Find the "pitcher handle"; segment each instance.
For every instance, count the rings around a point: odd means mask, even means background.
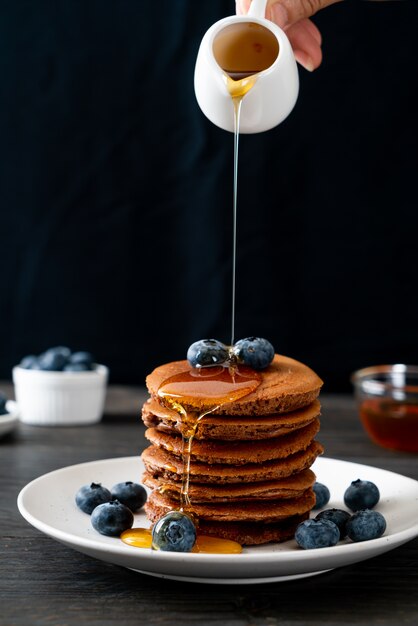
[[[258,18],[260,19],[264,19],[265,17],[266,8],[267,0],[252,0],[247,16]]]

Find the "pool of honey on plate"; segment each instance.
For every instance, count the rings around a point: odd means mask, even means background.
[[[180,415],[183,444],[182,451],[182,482],[179,491],[179,510],[191,516],[197,527],[197,540],[191,552],[196,553],[236,554],[242,552],[242,546],[236,542],[216,537],[199,534],[198,526],[199,522],[193,511],[193,505],[189,497],[190,469],[192,446],[199,424],[206,416],[224,405],[237,400],[253,392],[261,382],[261,375],[250,368],[233,364],[195,368],[189,368],[163,381],[158,390],[159,397],[167,407],[174,410]],[[152,530],[143,528],[133,528],[122,532],[121,540],[129,545],[141,548],[152,548]],[[163,494],[166,486],[163,485],[158,488]]]
[[[238,554],[242,552],[242,546],[236,542],[215,537],[202,535],[198,534],[194,545],[191,551],[193,553],[205,553],[228,554]],[[120,537],[122,541],[128,545],[141,548],[152,548],[152,533],[151,529],[139,528],[133,528],[123,532]]]
[[[418,452],[418,404],[410,403],[393,399],[369,398],[361,401],[359,408],[361,420],[365,429],[373,441],[381,446],[402,451],[411,452]]]

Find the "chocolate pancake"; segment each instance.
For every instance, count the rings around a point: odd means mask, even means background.
[[[191,460],[210,464],[215,463],[239,465],[249,463],[259,463],[287,457],[308,447],[319,430],[319,420],[315,419],[312,423],[292,433],[276,438],[252,442],[244,441],[223,442],[216,440],[198,440],[192,442]],[[172,435],[153,429],[148,429],[145,434],[146,438],[154,444],[178,456],[182,455],[183,442],[180,436]]]
[[[237,466],[229,464],[209,464],[192,461],[190,465],[190,476],[191,486],[196,483],[213,484],[249,483],[275,480],[292,475],[310,467],[318,456],[323,453],[323,446],[319,443],[313,440],[306,449],[284,458],[263,463],[249,463]],[[141,455],[147,472],[155,478],[160,478],[164,481],[173,482],[178,482],[182,480],[183,464],[181,458],[162,448],[152,445],[145,449]]]
[[[204,416],[199,422],[194,439],[217,439],[225,441],[245,440],[252,441],[273,438],[289,433],[310,423],[320,415],[320,402],[316,399],[311,405],[289,413],[260,416],[232,416],[209,414]],[[142,407],[142,419],[146,426],[165,432],[181,434],[181,419],[179,413],[165,406],[155,398],[150,398]]]
[[[192,503],[235,502],[259,501],[274,500],[299,497],[315,483],[315,475],[311,470],[307,469],[290,477],[264,482],[219,485],[194,483],[190,485],[188,493]],[[143,484],[153,489],[158,488],[171,499],[179,501],[181,486],[179,482],[163,480],[153,476],[148,472],[144,472],[142,479]]]
[[[312,489],[308,489],[300,496],[296,498],[261,502],[254,502],[238,503],[240,502],[203,504],[193,503],[193,511],[200,520],[219,522],[259,522],[268,523],[280,521],[292,516],[302,514],[311,510],[315,503],[315,496]],[[178,501],[171,499],[167,494],[163,494],[155,489],[150,495],[144,508],[149,516],[151,511],[154,516],[161,517],[178,506]]]
[[[274,359],[270,366],[261,372],[261,382],[255,391],[233,402],[225,404],[216,410],[214,414],[225,415],[244,415],[248,416],[290,412],[309,405],[316,399],[323,383],[319,377],[307,366],[293,359],[280,355],[275,355]],[[191,369],[187,361],[176,361],[157,367],[146,379],[147,387],[152,397],[158,398],[158,390],[162,383],[171,377]],[[201,411],[213,409],[216,405],[212,399],[199,397],[186,403],[181,402],[187,411]]]

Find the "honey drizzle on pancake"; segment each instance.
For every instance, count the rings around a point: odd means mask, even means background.
[[[180,510],[193,514],[193,509],[189,496],[190,468],[192,445],[199,423],[206,416],[224,405],[242,398],[255,390],[261,382],[261,375],[249,368],[235,365],[224,366],[192,368],[168,378],[161,384],[158,390],[158,396],[165,405],[179,413],[181,420],[181,430],[183,442],[182,451],[182,460],[183,466],[180,496]],[[191,406],[196,410],[189,410]]]
[[[198,520],[189,497],[190,467],[192,444],[200,421],[207,415],[215,411],[223,405],[237,400],[254,391],[261,382],[261,375],[249,368],[231,364],[223,366],[192,368],[170,377],[163,381],[158,390],[158,395],[164,404],[178,413],[181,419],[181,429],[183,442],[182,451],[182,459],[183,467],[180,494],[180,511],[185,511],[194,521],[198,526]],[[242,547],[239,543],[225,539],[197,534],[196,542],[191,552],[196,553],[237,554],[242,552]],[[152,548],[152,530],[143,528],[133,528],[125,531],[120,535],[121,540],[128,545],[140,548]],[[162,493],[171,487],[163,484],[157,489]],[[211,408],[198,411],[198,406],[206,403]],[[197,407],[194,411],[186,410],[188,406]],[[176,467],[167,465],[167,469],[176,471]]]

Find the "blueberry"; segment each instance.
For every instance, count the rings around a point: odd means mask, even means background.
[[[33,367],[38,365],[38,360],[37,356],[33,355],[29,355],[24,357],[21,361],[19,365],[21,368],[28,369],[35,369],[37,368]]]
[[[196,529],[194,524],[190,517],[184,513],[177,511],[171,511],[163,517],[154,525],[152,533],[152,548],[156,550],[176,552],[190,552],[196,540]]]
[[[347,534],[346,527],[347,522],[350,518],[350,513],[341,509],[331,508],[323,511],[318,514],[315,519],[324,519],[335,523],[339,529],[341,539],[345,538]]]
[[[147,499],[147,493],[145,489],[142,485],[130,481],[126,481],[115,485],[111,490],[112,497],[118,500],[134,512],[143,507]]]
[[[78,372],[86,371],[90,371],[90,369],[86,364],[80,363],[68,363],[63,367],[63,371]]]
[[[187,359],[192,367],[197,367],[213,365],[224,363],[228,360],[228,348],[221,342],[215,339],[204,339],[193,343],[189,348],[187,354]]]
[[[233,354],[237,357],[238,361],[256,370],[261,370],[266,368],[272,362],[275,353],[274,348],[270,342],[263,338],[249,337],[248,338],[242,339],[235,343],[233,347]]]
[[[328,520],[308,519],[298,525],[295,534],[295,539],[299,546],[305,549],[311,549],[327,547],[336,545],[340,538],[340,533],[337,525],[333,522]]]
[[[124,531],[132,527],[134,520],[134,516],[131,510],[117,500],[112,500],[112,501],[101,504],[94,509],[91,518],[92,527],[101,534],[108,536],[118,536]]]
[[[52,348],[48,350],[39,356],[38,361],[41,370],[48,371],[62,371],[64,367],[67,363],[71,354],[70,349],[62,346],[57,346],[59,347]]]
[[[366,541],[380,537],[385,532],[386,526],[386,521],[383,515],[376,511],[367,509],[365,510],[358,511],[352,515],[347,523],[347,535],[352,541],[357,542]]]
[[[77,493],[75,498],[77,506],[84,512],[90,515],[97,506],[110,501],[112,497],[110,491],[104,487],[99,483],[94,483],[94,482],[80,488]]]
[[[70,355],[69,360],[69,364],[82,364],[86,366],[86,369],[92,369],[93,364],[95,360],[92,354],[88,352],[84,351],[74,352],[74,353]]]
[[[375,484],[369,481],[365,481],[358,479],[353,481],[344,494],[344,502],[347,507],[353,511],[357,511],[363,509],[371,509],[379,502],[380,496],[379,490]]]
[[[313,490],[315,494],[316,500],[315,506],[312,508],[315,510],[321,509],[329,502],[330,498],[330,492],[328,488],[323,484],[316,481],[313,487]]]
[[[7,398],[4,393],[0,391],[0,415],[4,415],[8,413],[7,409],[6,411],[6,406]]]
[[[66,346],[57,346],[47,350],[47,352],[49,352],[63,355],[67,360],[70,358],[71,354],[71,349]]]

